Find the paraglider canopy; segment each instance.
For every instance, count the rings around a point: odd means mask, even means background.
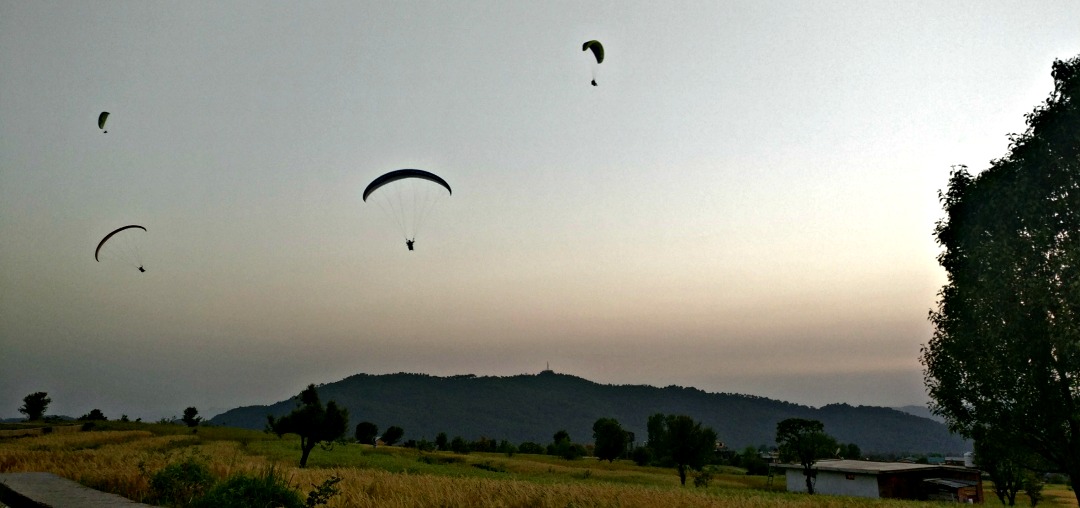
[[[602,45],[599,41],[595,40],[591,40],[584,43],[583,42],[582,51],[591,50],[595,57],[597,65],[598,64],[602,63],[604,59],[604,49]]]
[[[96,261],[100,262],[105,258],[112,258],[126,264],[135,265],[141,273],[146,271],[141,260],[138,237],[131,232],[140,230],[145,232],[146,228],[140,225],[127,225],[114,230],[107,234],[97,245],[94,256]]]
[[[104,133],[108,133],[104,128],[107,119],[110,113],[106,111],[100,113],[98,119],[98,123],[99,129],[102,129]]]
[[[366,201],[369,195],[379,188],[396,181],[411,178],[415,178],[427,180],[437,183],[446,189],[452,195],[452,190],[446,181],[434,174],[423,170],[415,169],[399,169],[385,174],[377,178],[368,185],[363,194],[363,200]]]

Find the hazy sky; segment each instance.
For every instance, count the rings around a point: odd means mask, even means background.
[[[900,405],[926,402],[918,354],[932,332],[926,317],[944,280],[931,230],[942,214],[937,198],[954,163],[980,170],[1008,150],[1007,134],[1024,130],[1023,116],[1052,91],[1051,62],[1080,54],[1080,2],[655,1],[33,2],[0,1],[0,416],[15,416],[25,394],[48,391],[51,413],[77,416],[99,407],[107,416],[157,419],[196,405],[206,417],[233,406],[282,401],[310,383],[332,382],[357,372],[508,375],[551,369],[604,383],[696,386],[706,391],[745,393],[817,406],[829,403]],[[443,176],[455,191],[437,207],[410,253],[392,220],[360,196],[368,181],[397,168],[422,168]],[[147,273],[121,263],[94,260],[93,249],[106,233],[128,223],[147,227],[139,242]],[[580,45],[591,38],[603,41],[607,59],[595,67]],[[99,112],[110,111],[106,135],[96,126]]]

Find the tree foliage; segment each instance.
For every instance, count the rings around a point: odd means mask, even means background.
[[[658,413],[649,417],[647,424],[649,440],[647,445],[654,460],[661,465],[674,466],[679,476],[681,484],[685,485],[687,474],[689,470],[699,470],[714,456],[718,435],[711,429],[685,415],[666,415]]]
[[[389,426],[380,438],[387,445],[393,445],[399,441],[404,435],[404,431],[401,427],[397,426]]]
[[[103,413],[100,409],[95,408],[88,413],[81,416],[76,421],[107,421],[108,419]]]
[[[28,395],[23,398],[23,405],[17,410],[21,413],[26,415],[28,421],[37,421],[43,419],[48,405],[52,402],[46,392],[35,392]]]
[[[983,427],[991,426],[1013,446],[1025,447],[1080,482],[1080,57],[1053,63],[1054,92],[1028,115],[1026,132],[1011,136],[1009,152],[976,177],[963,166],[954,167],[947,190],[939,195],[946,215],[935,227],[936,241],[944,248],[938,259],[949,275],[947,284],[940,290],[936,309],[929,314],[935,333],[921,351],[925,381],[932,399],[932,411],[945,418],[951,430],[972,439]]]
[[[359,443],[366,444],[372,444],[375,448],[377,445],[376,440],[378,436],[378,426],[371,422],[365,421],[356,425],[355,432],[355,438]]]
[[[348,413],[346,409],[338,407],[335,401],[329,401],[324,408],[320,400],[315,386],[311,384],[297,396],[297,407],[289,414],[277,419],[268,414],[268,429],[280,437],[287,433],[300,435],[302,456],[298,467],[305,468],[310,451],[319,443],[332,443],[344,435],[348,426]]]
[[[796,462],[802,465],[808,494],[814,494],[814,482],[817,473],[813,468],[814,463],[821,458],[832,457],[839,446],[836,440],[824,432],[824,425],[821,421],[796,418],[790,418],[779,422],[777,426],[776,440],[781,461],[788,462]]]
[[[202,420],[202,417],[197,416],[199,411],[194,407],[189,407],[184,410],[182,420],[188,427],[197,427]]]
[[[600,418],[593,424],[594,452],[595,456],[601,460],[607,460],[611,462],[622,455],[625,452],[629,437],[627,431],[624,430],[617,420],[613,418]]]

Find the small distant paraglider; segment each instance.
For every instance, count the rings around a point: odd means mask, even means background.
[[[100,113],[98,119],[98,123],[99,129],[103,130],[104,134],[108,132],[107,130],[104,130],[105,124],[110,114],[109,112],[105,111]]]
[[[582,51],[587,51],[591,50],[596,62],[596,63],[593,67],[593,78],[591,82],[592,86],[597,86],[596,77],[597,67],[604,61],[604,49],[601,43],[596,40],[590,40],[582,44]]]
[[[145,272],[139,247],[142,240],[141,234],[135,234],[140,231],[145,232],[146,228],[140,225],[127,225],[114,230],[106,235],[97,245],[94,256],[96,261],[100,262],[104,259],[112,259],[124,264],[136,267],[140,273]]]

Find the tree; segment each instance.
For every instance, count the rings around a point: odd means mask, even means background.
[[[628,438],[628,434],[614,418],[600,418],[593,424],[594,453],[599,460],[607,460],[610,462],[619,457],[625,452]]]
[[[1007,504],[1011,506],[1015,505],[1016,494],[1023,488],[1024,470],[1017,448],[1002,440],[1000,436],[996,436],[992,428],[984,427],[976,430],[974,445],[975,459],[979,465],[979,469],[985,472],[992,480],[995,493],[1003,505]]]
[[[451,441],[449,446],[451,451],[455,453],[462,454],[467,454],[470,452],[469,448],[468,443],[463,437],[459,436],[455,436]]]
[[[651,457],[657,464],[674,467],[679,475],[681,484],[685,485],[687,473],[691,470],[699,470],[714,456],[718,435],[711,429],[685,415],[666,415],[658,413],[650,416],[647,422],[648,440],[647,447],[648,453],[635,451],[634,461],[640,464]]]
[[[945,418],[950,429],[971,440],[980,427],[991,426],[1012,445],[1029,450],[1080,483],[1080,206],[1080,57],[1053,62],[1054,91],[1026,117],[1028,129],[1021,135],[1011,135],[1008,155],[992,161],[989,168],[974,178],[964,166],[954,167],[947,190],[939,195],[947,216],[936,224],[935,238],[944,251],[937,258],[948,274],[948,282],[938,293],[937,307],[929,313],[935,332],[919,354],[934,413]]]
[[[381,440],[387,445],[392,445],[399,441],[404,435],[404,431],[401,427],[395,426],[391,426],[382,434]]]
[[[569,433],[565,430],[559,430],[553,436],[553,443],[547,446],[547,454],[552,455],[559,456],[567,460],[572,460],[581,458],[585,453],[583,446],[572,443]]]
[[[103,413],[100,409],[95,408],[88,413],[79,417],[76,421],[107,421],[108,419]]]
[[[688,470],[700,471],[716,450],[717,435],[711,428],[705,427],[699,422],[695,422],[691,417],[684,415],[669,415],[667,419],[665,437],[666,447],[676,467],[682,485],[685,485]]]
[[[372,444],[374,448],[377,446],[378,428],[374,423],[365,421],[356,425],[355,432],[355,438],[359,443],[368,444]]]
[[[845,459],[857,460],[862,458],[861,450],[857,444],[851,443],[840,445],[841,451],[841,456]]]
[[[43,419],[48,405],[52,402],[46,392],[36,392],[28,395],[23,398],[24,405],[17,409],[19,412],[26,415],[28,421],[35,421]]]
[[[435,444],[438,450],[443,450],[443,451],[448,449],[448,437],[445,432],[441,432],[436,435]]]
[[[311,384],[297,396],[297,407],[289,414],[277,419],[268,414],[268,429],[280,437],[287,433],[296,434],[300,436],[302,453],[298,467],[305,468],[310,451],[319,443],[331,444],[345,434],[348,424],[348,414],[346,409],[338,407],[335,401],[329,401],[324,408],[321,402],[315,386]]]
[[[832,456],[838,446],[836,440],[824,432],[824,425],[821,421],[796,418],[790,418],[777,423],[777,429],[776,440],[781,461],[792,461],[800,463],[803,469],[808,494],[814,494],[814,481],[817,472],[812,467],[818,459]]]
[[[189,407],[184,410],[182,420],[188,427],[194,427],[198,426],[202,419],[201,417],[197,416],[198,410],[194,407]]]

